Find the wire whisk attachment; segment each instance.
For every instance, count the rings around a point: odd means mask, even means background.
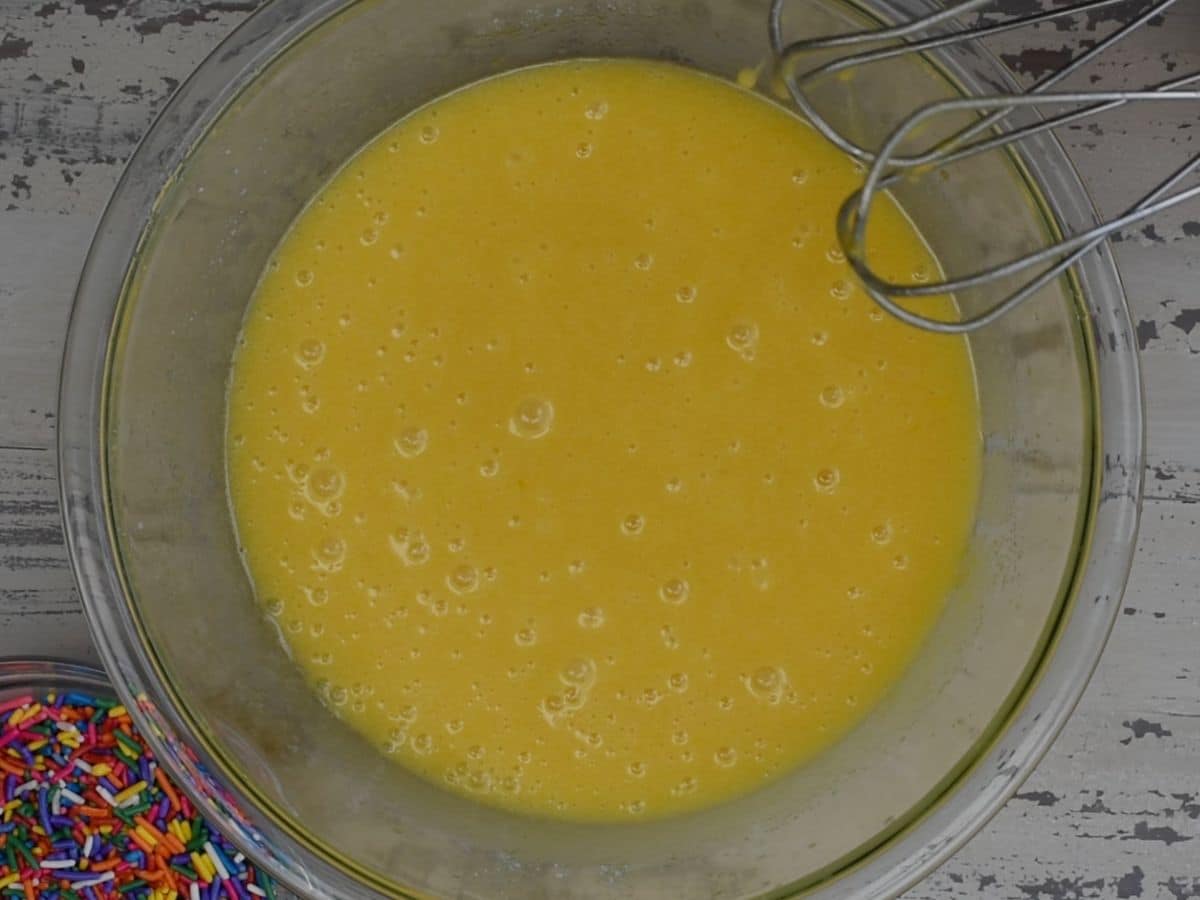
[[[1053,91],[1057,85],[1179,1],[1159,0],[1145,4],[1116,30],[1022,92],[939,100],[920,106],[900,122],[876,151],[835,128],[811,99],[811,89],[820,79],[851,76],[857,68],[916,55],[924,57],[1011,31],[1128,4],[1130,0],[1083,0],[1040,12],[991,21],[982,15],[998,11],[999,0],[968,0],[891,27],[790,41],[784,39],[783,17],[788,0],[772,0],[769,34],[779,77],[799,109],[824,136],[867,168],[863,186],[846,200],[838,217],[837,234],[847,258],[871,297],[890,314],[911,325],[938,333],[963,334],[983,328],[1028,300],[1116,232],[1200,196],[1200,185],[1184,186],[1189,177],[1200,171],[1200,154],[1192,157],[1123,213],[1043,247],[962,276],[926,283],[899,283],[881,277],[868,262],[866,244],[867,225],[878,196],[905,181],[928,177],[951,165],[994,150],[1019,152],[1022,141],[1098,116],[1131,103],[1190,104],[1200,111],[1200,71],[1136,90],[1098,91]],[[901,303],[1000,283],[1015,276],[1027,278],[983,311],[956,322],[941,321],[916,312]],[[969,121],[916,152],[904,150],[920,132],[931,132],[936,120],[959,121],[966,113]],[[1019,110],[1037,113],[1015,127],[1007,121]],[[976,24],[962,26],[963,15],[976,13]],[[817,60],[809,69],[802,68],[806,60]]]

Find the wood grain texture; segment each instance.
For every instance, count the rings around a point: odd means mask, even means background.
[[[1125,605],[1096,676],[1062,737],[1016,798],[964,850],[909,895],[910,900],[969,897],[1075,900],[1079,898],[1200,898],[1200,488],[1200,203],[1118,236],[1114,245],[1137,326],[1148,396],[1148,480],[1142,534]],[[70,298],[95,222],[134,145],[174,86],[258,3],[232,0],[0,0],[0,653],[47,653],[92,658],[67,564],[57,510],[53,440],[59,356]],[[1120,110],[1096,126],[1084,125],[1062,136],[1103,211],[1114,212],[1200,147],[1200,118],[1195,107]],[[1182,0],[1173,11],[1116,49],[1079,79],[1082,85],[1141,86],[1200,66],[1200,1]],[[1112,29],[1117,9],[1008,40],[994,49],[1027,82],[1059,65],[1072,48]],[[1008,0],[1014,10],[1036,7],[1036,0]]]

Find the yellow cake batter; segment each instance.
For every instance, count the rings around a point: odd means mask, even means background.
[[[464,89],[416,112],[371,143],[320,193],[282,242],[251,305],[229,388],[228,457],[232,502],[250,576],[293,656],[335,712],[396,760],[450,789],[518,811],[581,820],[646,819],[738,796],[826,749],[869,711],[914,657],[956,579],[973,517],[981,452],[971,361],[964,340],[923,334],[883,316],[863,293],[837,249],[832,227],[837,205],[860,181],[851,163],[788,112],[743,88],[678,67],[632,61],[575,61],[514,72]],[[909,279],[937,269],[901,212],[883,202],[873,223],[873,254],[886,274]]]

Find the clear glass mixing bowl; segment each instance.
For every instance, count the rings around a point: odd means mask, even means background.
[[[983,825],[1037,763],[1083,690],[1117,611],[1134,544],[1142,466],[1142,405],[1132,329],[1112,259],[1102,250],[1020,310],[973,338],[985,435],[984,485],[967,574],[913,669],[853,733],[817,761],[746,798],[681,818],[624,826],[564,825],[506,814],[447,794],[386,761],[319,705],[254,604],[229,521],[223,460],[224,383],[245,306],[264,262],[296,213],[344,160],[386,125],[436,95],[499,70],[567,56],[636,56],[674,60],[727,76],[766,57],[767,0],[453,0],[423,4],[370,0],[277,0],[249,19],[183,85],[137,150],[102,219],[79,286],[64,361],[59,425],[62,498],[71,556],[100,654],[154,749],[217,825],[287,885],[314,896],[609,897],[891,896],[920,879]],[[979,157],[923,190],[900,195],[948,270],[977,266],[1095,220],[1087,196],[1057,142],[1044,136],[1025,145],[1020,155]],[[982,51],[959,48],[928,63],[904,60],[817,89],[839,127],[874,142],[915,102],[1006,86],[1004,70]],[[790,26],[814,33],[928,9],[925,0],[796,0]],[[983,293],[961,298],[967,312],[990,299]]]

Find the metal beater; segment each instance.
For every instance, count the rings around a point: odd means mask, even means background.
[[[1131,6],[1130,0],[1081,0],[1039,12],[992,20],[984,15],[999,12],[1001,0],[963,0],[955,5],[890,27],[785,41],[783,19],[789,0],[772,0],[769,34],[778,74],[799,109],[826,138],[868,167],[863,186],[845,201],[838,218],[838,236],[847,258],[872,298],[889,313],[914,326],[934,332],[960,334],[976,331],[1016,308],[1116,232],[1200,195],[1200,186],[1181,186],[1200,169],[1200,154],[1192,158],[1119,216],[1022,256],[966,275],[943,280],[901,284],[882,279],[870,266],[864,244],[868,221],[877,196],[903,179],[926,177],[950,164],[988,151],[1017,152],[1024,139],[1105,113],[1132,102],[1192,103],[1200,113],[1200,71],[1137,90],[1052,92],[1052,88],[1179,1],[1147,0],[1122,26],[1022,93],[957,98],[924,105],[905,117],[877,151],[859,145],[833,127],[809,99],[809,88],[819,79],[850,72],[854,68],[914,54],[928,55],[966,42],[979,41],[1001,33],[1116,6]],[[986,311],[957,322],[944,322],[916,313],[897,302],[967,290],[1025,272],[1029,280]],[[917,129],[937,118],[967,112],[979,118],[918,153],[904,154],[899,150]],[[1032,107],[1041,115],[1031,124],[1008,128],[1005,121],[1015,110]],[[836,58],[803,69],[803,63],[817,53],[827,58],[832,52]],[[963,24],[966,15],[975,15],[973,24]]]

